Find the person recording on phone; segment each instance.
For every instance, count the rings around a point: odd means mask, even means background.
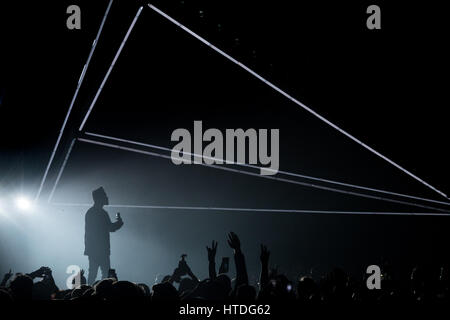
[[[85,216],[85,248],[84,255],[88,256],[89,263],[88,278],[88,283],[92,286],[97,276],[98,268],[100,267],[102,274],[102,279],[108,277],[110,266],[110,232],[114,232],[122,227],[123,223],[120,213],[117,213],[115,223],[111,222],[109,215],[103,208],[104,206],[109,204],[109,200],[102,186],[92,192],[94,204],[87,212]]]

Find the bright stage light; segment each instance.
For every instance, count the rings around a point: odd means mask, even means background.
[[[17,207],[18,208],[23,211],[28,211],[31,209],[32,205],[31,201],[25,197],[21,196],[17,198],[16,198],[15,202]]]

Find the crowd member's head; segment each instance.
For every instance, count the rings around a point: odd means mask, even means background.
[[[195,289],[195,288],[197,284],[193,279],[186,277],[187,278],[182,278],[180,282],[178,291],[180,295],[180,296]]]
[[[152,287],[152,301],[175,301],[179,300],[179,297],[178,292],[174,286],[171,283],[167,282],[162,282],[164,283],[157,284]]]
[[[131,282],[127,281],[116,281],[112,283],[111,290],[111,299],[114,300],[137,300],[142,299],[145,295],[143,290],[137,285]]]
[[[291,300],[295,299],[295,288],[286,276],[282,274],[276,274],[275,276],[270,279],[270,284],[269,286],[270,294],[274,299],[283,301],[287,300]]]
[[[228,299],[230,295],[231,291],[231,281],[227,275],[223,274],[216,277],[212,282],[208,279],[200,282],[195,293],[196,296],[206,300],[215,301],[224,301]]]
[[[0,304],[5,303],[12,302],[13,300],[12,296],[10,294],[7,290],[3,289],[0,289]]]
[[[151,295],[151,294],[149,286],[144,283],[139,283],[138,285],[142,290],[143,291],[145,296],[148,297]]]
[[[100,281],[94,285],[95,295],[101,300],[110,300],[112,296],[112,285],[115,280],[110,278],[107,278]]]
[[[232,289],[232,287],[231,280],[229,276],[225,274],[219,274],[214,280],[214,282],[218,283],[221,287],[223,291],[224,295],[228,296],[230,293]]]
[[[302,276],[299,280],[297,284],[297,295],[299,299],[304,300],[306,301],[311,299],[316,292],[317,288],[316,284],[312,278],[306,276]]]
[[[32,288],[32,296],[33,300],[47,300],[51,299],[53,293],[53,286],[49,283],[45,281],[41,281],[34,283],[34,284]]]
[[[9,288],[10,291],[12,296],[15,301],[27,300],[31,300],[32,298],[33,286],[33,280],[29,276],[21,274],[17,274],[12,280],[10,283]]]
[[[236,291],[236,299],[239,301],[247,302],[251,302],[255,300],[256,296],[256,290],[253,286],[246,284],[242,284],[244,285],[239,286]]]
[[[74,298],[78,298],[82,297],[87,290],[91,289],[91,287],[87,285],[81,285],[81,286],[72,290],[71,294],[71,298],[74,299]]]

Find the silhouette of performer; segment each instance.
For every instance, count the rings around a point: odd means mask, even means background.
[[[89,266],[88,283],[93,284],[97,276],[98,268],[100,267],[102,274],[102,278],[108,277],[110,266],[110,232],[113,232],[121,228],[123,224],[120,213],[117,213],[116,218],[116,222],[112,223],[108,214],[102,207],[109,204],[109,200],[102,186],[92,192],[94,204],[87,212],[85,216],[85,250],[84,255],[87,255],[89,260]]]

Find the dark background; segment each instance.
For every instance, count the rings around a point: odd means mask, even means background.
[[[449,193],[448,173],[446,91],[448,68],[448,49],[444,42],[448,35],[444,11],[440,3],[383,2],[305,1],[295,3],[240,1],[154,1],[155,5],[330,120],[444,192]],[[176,128],[193,129],[193,120],[202,120],[205,128],[280,128],[280,169],[325,178],[442,200],[439,196],[335,131],[149,9],[145,7],[86,125],[86,131],[171,147],[170,134]],[[181,253],[187,252],[200,276],[207,274],[205,244],[214,238],[220,241],[219,255],[231,255],[224,242],[225,233],[233,229],[242,237],[250,270],[256,274],[259,242],[267,243],[273,251],[273,261],[290,274],[313,267],[326,269],[339,264],[355,274],[362,274],[367,264],[378,263],[383,256],[400,269],[418,263],[441,263],[446,260],[448,217],[375,216],[202,212],[124,209],[125,228],[112,236],[113,264],[125,278],[151,282],[157,273],[169,274]],[[1,6],[0,118],[0,199],[19,193],[35,195],[108,1],[57,1],[44,3],[22,2]],[[205,206],[323,210],[421,212],[429,210],[365,199],[229,173],[199,166],[175,166],[167,160],[77,143],[54,197],[55,202],[89,203],[91,190],[103,184],[114,204]],[[3,219],[0,270],[38,267],[46,264],[59,269],[58,279],[64,280],[64,268],[70,264],[85,264],[82,255],[83,207],[59,208],[42,206],[33,217]],[[42,195],[46,199],[68,147],[139,6],[146,2],[118,1],[114,3],[91,63]],[[72,3],[81,6],[81,30],[67,30],[65,9]],[[379,4],[382,14],[382,30],[368,30],[366,9],[369,4]]]

